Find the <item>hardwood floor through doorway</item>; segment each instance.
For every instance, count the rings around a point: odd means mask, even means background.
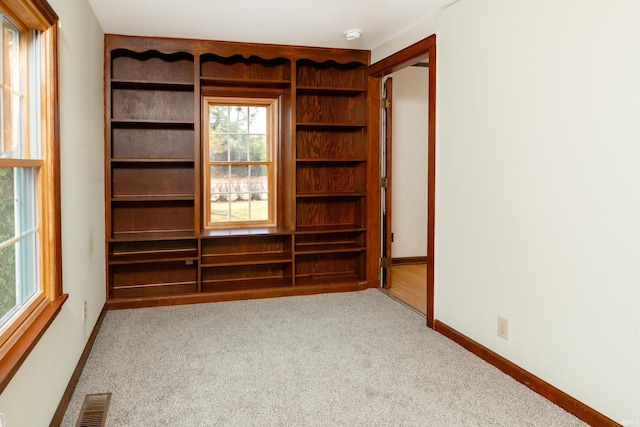
[[[391,288],[385,290],[390,294],[418,310],[422,313],[426,313],[426,288],[427,264],[412,264],[410,265],[404,265],[392,266],[391,278],[392,277]]]

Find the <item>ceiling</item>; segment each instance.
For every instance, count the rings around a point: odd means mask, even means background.
[[[218,0],[88,0],[92,7],[105,33],[129,35],[192,38],[213,40],[363,49],[371,50],[431,17],[454,0],[230,0],[225,2]],[[363,30],[358,40],[347,41],[343,33],[351,29]]]

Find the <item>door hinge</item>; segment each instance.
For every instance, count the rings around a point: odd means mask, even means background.
[[[382,98],[382,108],[387,109],[391,106],[391,102],[389,98]]]
[[[384,177],[380,179],[380,184],[381,188],[387,188],[389,183],[389,179],[386,177]]]
[[[388,258],[385,257],[380,259],[380,263],[381,267],[386,268],[390,267],[389,263]]]

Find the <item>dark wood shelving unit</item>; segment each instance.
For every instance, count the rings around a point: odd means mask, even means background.
[[[295,234],[295,277],[297,285],[304,286],[324,282],[365,281],[365,250],[366,218],[365,209],[366,187],[366,99],[364,65],[356,63],[341,64],[333,61],[317,62],[304,59],[297,62],[296,77],[296,149],[296,230],[304,230],[308,234]],[[357,231],[342,232],[346,227]]]
[[[296,47],[106,35],[105,39],[106,183],[107,304],[111,308],[135,307],[350,290],[367,288],[366,266],[367,236],[366,194],[368,190],[367,97],[365,69],[369,61],[369,51]],[[236,228],[206,230],[201,227],[205,198],[202,179],[202,97],[256,92],[280,94],[281,129],[278,164],[278,222],[276,227],[240,229]]]

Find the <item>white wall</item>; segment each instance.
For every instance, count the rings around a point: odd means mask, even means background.
[[[435,317],[618,422],[640,419],[640,190],[640,128],[637,123],[640,111],[640,2],[633,0],[563,0],[559,2],[524,0],[462,0],[437,16],[438,68],[436,206]],[[496,317],[500,315],[509,319],[510,341],[496,337]],[[398,50],[405,46],[402,38],[387,44]]]
[[[7,427],[44,426],[49,424],[105,301],[104,209],[103,120],[103,33],[87,1],[83,0],[48,0],[61,18],[60,44],[61,172],[63,271],[63,287],[69,298],[59,314],[0,397],[0,413],[4,413]],[[88,319],[82,323],[82,303],[88,300]]]
[[[392,245],[392,258],[415,257],[423,257],[427,255],[427,164],[428,138],[428,68],[420,67],[408,67],[390,75],[393,79],[392,166],[392,231],[394,235],[394,241]]]

